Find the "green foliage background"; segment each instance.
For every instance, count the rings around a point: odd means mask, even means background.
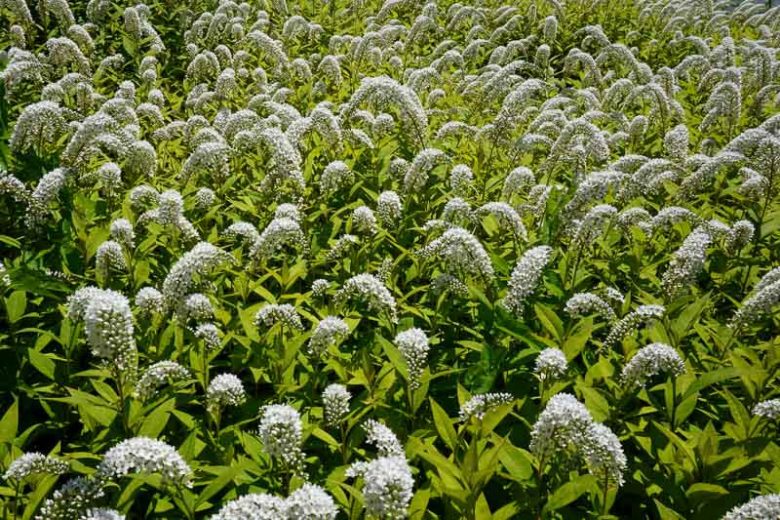
[[[755,495],[780,491],[777,424],[751,414],[754,404],[777,396],[778,314],[764,315],[738,334],[726,324],[763,275],[780,263],[780,207],[775,196],[752,201],[740,193],[739,167],[721,167],[702,191],[684,200],[675,181],[622,202],[611,189],[598,203],[643,207],[653,214],[673,204],[691,209],[702,221],[747,219],[757,227],[754,238],[734,255],[714,243],[697,278],[673,298],[666,298],[660,279],[694,223],[680,222],[658,235],[610,224],[591,246],[577,251],[566,232],[563,211],[585,174],[608,167],[591,161],[547,167],[548,152],[514,145],[529,131],[521,125],[500,141],[482,136],[436,138],[436,130],[450,120],[481,127],[493,122],[504,98],[480,86],[468,93],[458,86],[465,75],[484,73],[496,46],[533,35],[518,82],[534,76],[547,82],[546,98],[562,95],[573,99],[573,118],[590,110],[582,89],[592,86],[601,99],[607,86],[563,65],[569,50],[584,46],[585,26],[600,25],[610,41],[634,48],[636,58],[658,72],[699,51],[674,32],[705,38],[711,50],[723,43],[726,27],[737,45],[763,37],[746,16],[714,13],[712,2],[690,2],[696,7],[612,0],[567,2],[561,11],[551,2],[521,0],[513,4],[519,17],[504,41],[492,41],[462,68],[449,66],[440,71],[443,95],[430,106],[424,145],[445,151],[450,161],[433,169],[424,190],[403,195],[404,213],[398,225],[364,237],[344,258],[331,262],[326,254],[340,234],[356,232],[351,211],[363,204],[375,209],[378,193],[402,186],[389,170],[392,158],[415,159],[421,144],[399,129],[375,137],[373,147],[349,140],[340,151],[315,134],[306,138],[302,169],[308,186],[302,197],[258,190],[272,160],[262,150],[230,156],[230,177],[222,183],[198,174],[185,183],[178,176],[190,152],[181,139],[154,142],[152,123],[141,121],[140,137],[156,144],[157,172],[152,178],[123,178],[123,193],[143,183],[182,192],[186,214],[200,234],[236,257],[212,273],[210,295],[223,336],[219,350],[209,351],[176,319],[136,317],[135,333],[143,368],[163,359],[192,368],[193,378],[163,388],[145,403],[117,388],[110,368],[91,355],[82,326],[66,319],[66,299],[80,287],[100,284],[132,298],[141,286],[160,286],[170,268],[193,245],[163,225],[136,226],[137,245],[128,257],[130,270],[99,281],[94,256],[115,218],[139,219],[125,196],[110,200],[95,186],[66,185],[41,230],[25,225],[26,207],[0,191],[0,255],[11,279],[0,300],[0,469],[25,452],[40,451],[67,459],[73,475],[92,474],[102,454],[122,439],[140,435],[158,438],[176,447],[194,471],[194,487],[172,492],[154,475],[131,476],[108,488],[104,502],[133,518],[204,518],[235,497],[259,490],[284,495],[302,483],[277,472],[256,434],[261,405],[286,402],[302,412],[308,477],[331,492],[344,518],[362,518],[360,486],[344,475],[347,467],[368,453],[360,426],[368,417],[381,420],[400,436],[416,480],[410,518],[715,518]],[[499,199],[506,174],[519,165],[540,173],[538,183],[556,186],[542,214],[523,213],[529,241],[515,240],[488,217],[470,225],[489,255],[497,276],[488,283],[468,279],[468,296],[435,295],[429,286],[443,266],[415,254],[431,240],[423,224],[439,217],[453,193],[447,178],[454,164],[466,164],[474,171],[474,188],[463,196],[474,208]],[[625,484],[606,493],[580,463],[542,464],[529,452],[530,430],[550,396],[570,391],[619,436],[628,461]],[[251,4],[270,13],[269,35],[282,40],[289,59],[328,54],[331,34],[363,35],[381,3],[332,1],[326,3],[302,2]],[[171,2],[152,0],[150,20],[167,47],[158,56],[157,87],[165,94],[164,121],[186,120],[197,112],[184,103],[194,84],[188,79],[184,32],[201,13],[216,10],[215,1]],[[738,118],[725,118],[705,133],[699,130],[712,89],[699,73],[679,78],[677,94],[693,150],[722,148],[732,139],[777,114],[775,101],[759,102],[756,89],[745,87]],[[298,202],[310,251],[287,251],[257,263],[221,234],[230,224],[243,219],[264,230],[279,202]],[[134,81],[141,101],[151,88],[136,74],[150,42],[134,40],[123,28],[124,5],[110,4],[105,21],[93,29],[92,65],[114,52],[122,57],[122,69],[93,76],[94,91],[111,97],[122,80]],[[67,139],[23,153],[12,152],[8,142],[23,108],[40,99],[41,86],[30,84],[12,96],[0,96],[0,166],[30,187],[59,164]],[[638,329],[614,346],[603,345],[610,326],[598,317],[572,318],[563,309],[573,293],[616,287],[627,296],[618,316],[642,304],[665,304],[666,316]],[[384,60],[347,58],[342,61],[343,83],[315,89],[322,75],[270,79],[290,89],[285,101],[305,115],[325,99],[337,108],[351,98],[364,76],[387,75],[403,83],[405,73]],[[421,36],[400,53],[406,68],[428,67],[444,38],[463,48],[477,22],[487,38],[498,26],[494,0],[474,4],[486,13],[449,28],[447,14],[451,1],[438,2],[438,32]],[[655,341],[672,345],[686,361],[686,374],[676,378],[657,377],[642,390],[629,391],[620,384],[620,370],[639,348]],[[356,274],[377,272],[391,265],[387,286],[399,304],[398,325],[358,304],[339,307],[333,298],[341,283]],[[553,257],[522,316],[500,307],[512,269],[524,251],[542,243],[554,247]],[[29,518],[66,477],[43,476],[17,490],[8,481],[0,485],[4,518]],[[392,341],[396,333],[414,325],[431,337],[431,351],[420,389],[409,391],[405,361]],[[229,372],[241,377],[250,399],[216,419],[205,409],[205,389],[213,376]],[[331,314],[341,314],[352,329],[346,341],[319,361],[306,356],[311,326]],[[653,116],[645,133],[612,147],[608,164],[630,153],[664,158],[664,134],[674,126]],[[353,395],[351,413],[342,429],[323,424],[321,392],[331,382],[345,383]],[[253,315],[267,303],[292,303],[303,318],[307,331],[256,328]],[[562,349],[570,365],[565,377],[544,387],[533,372],[536,355],[548,346]],[[458,419],[459,408],[472,394],[510,392],[517,400],[465,423]],[[241,110],[259,90],[254,81],[241,79],[228,97],[205,105],[200,112],[212,123],[220,110]],[[316,188],[325,165],[344,160],[355,173],[355,183],[329,197]],[[28,50],[43,51],[47,39],[63,34],[55,19],[31,5],[36,26],[28,28]],[[283,22],[293,14],[322,25],[318,34],[283,37]],[[411,28],[424,5],[401,1],[390,16]],[[1,4],[0,47],[10,46],[14,10]],[[216,202],[204,212],[194,210],[195,192],[203,185],[216,191]],[[609,112],[597,120],[599,128],[613,135],[623,128],[620,118]],[[650,103],[643,101],[615,110],[628,118],[650,114]],[[311,283],[321,277],[333,282],[322,300],[311,296]],[[626,77],[625,65],[603,61],[600,72]],[[766,44],[776,69],[776,15]],[[544,42],[552,49],[547,63],[534,62],[534,51]],[[557,16],[555,39],[544,40],[545,17]],[[73,0],[70,5],[77,21],[86,20],[86,2]],[[273,69],[266,55],[252,51],[250,65]],[[730,66],[753,70],[739,52]],[[85,169],[94,170],[111,157],[97,155]],[[677,11],[698,16],[671,23]],[[696,169],[676,160],[688,177]]]

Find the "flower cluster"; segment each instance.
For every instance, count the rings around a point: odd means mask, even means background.
[[[271,457],[279,462],[282,467],[299,473],[303,471],[304,454],[301,448],[303,427],[299,413],[293,408],[287,405],[274,404],[264,406],[261,411],[261,417],[258,431],[265,450]]]
[[[329,424],[334,425],[339,423],[349,412],[351,395],[345,386],[340,384],[331,384],[324,390],[322,395],[325,421]]]
[[[550,398],[545,408],[534,425],[531,434],[530,451],[539,459],[546,462],[558,454],[572,454],[583,458],[590,472],[603,480],[605,479],[619,486],[623,484],[623,475],[627,466],[627,461],[619,440],[611,430],[602,424],[594,422],[589,412],[574,396],[564,393],[559,393]]]
[[[48,474],[59,475],[68,471],[69,467],[68,463],[55,457],[49,456],[36,452],[26,453],[14,460],[3,475],[3,479],[10,480],[20,481],[30,476],[38,474]]]
[[[670,373],[673,378],[683,374],[685,370],[684,362],[678,353],[668,345],[660,343],[654,343],[640,349],[624,367],[621,375],[623,384],[628,388],[639,386],[644,386],[647,380],[662,372]]]
[[[473,416],[481,420],[488,411],[501,405],[512,403],[516,399],[513,395],[506,393],[486,393],[473,396],[461,406],[459,413],[459,417],[461,421],[469,421]]]
[[[246,401],[246,393],[243,385],[240,379],[233,374],[220,374],[213,379],[207,388],[206,397],[207,406],[211,409],[220,409],[227,406],[238,406]]]
[[[418,328],[412,328],[397,334],[394,340],[395,344],[403,356],[408,368],[409,386],[412,390],[420,387],[420,379],[426,366],[427,358],[429,350],[429,340],[425,332]]]
[[[175,448],[161,441],[145,437],[135,437],[121,442],[107,451],[97,469],[97,474],[107,479],[117,479],[132,473],[158,473],[168,482],[189,486],[192,470]]]

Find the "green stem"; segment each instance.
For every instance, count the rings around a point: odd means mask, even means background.
[[[14,499],[13,520],[17,520],[18,516],[19,505],[20,499],[20,482],[16,480],[14,488]]]
[[[126,410],[124,380],[123,375],[117,368],[114,372],[119,400],[119,404],[118,411],[121,417],[122,426],[125,433],[130,431]]]
[[[672,398],[671,421],[671,431],[673,432],[675,431],[676,413],[677,402],[676,383],[676,377],[672,377]]]

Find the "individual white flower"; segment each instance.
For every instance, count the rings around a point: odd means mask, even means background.
[[[772,420],[776,420],[780,418],[780,399],[770,399],[757,403],[753,408],[752,413],[757,416],[766,418]]]
[[[301,229],[300,225],[297,221],[287,217],[274,218],[263,231],[258,239],[254,244],[250,253],[251,256],[259,258],[267,258],[272,256],[281,250],[286,246],[298,248],[299,250],[306,251],[308,247],[307,238]]]
[[[195,174],[205,174],[205,178],[212,182],[221,183],[228,179],[230,175],[230,163],[229,161],[231,149],[227,144],[217,141],[201,143],[189,156],[182,167],[181,173],[181,177],[185,183]]]
[[[286,505],[284,499],[263,493],[252,493],[238,498],[226,503],[217,514],[212,516],[210,520],[281,520],[285,518]]]
[[[220,345],[219,330],[215,324],[209,322],[207,323],[202,323],[197,326],[194,331],[194,335],[199,339],[203,341],[205,345],[208,349],[217,349]]]
[[[537,357],[534,371],[542,379],[559,379],[564,376],[568,368],[566,356],[559,348],[545,348]]]
[[[612,482],[620,487],[624,482],[623,475],[627,468],[627,460],[619,440],[609,427],[599,423],[592,423],[586,432],[585,441],[581,448],[584,457],[589,471],[592,475],[596,476],[599,482]]]
[[[37,452],[32,452],[24,454],[13,461],[3,475],[3,480],[8,480],[21,481],[32,475],[43,474],[61,475],[67,472],[69,468],[69,464],[63,460]]]
[[[442,273],[433,280],[430,286],[431,290],[435,295],[439,295],[445,292],[449,292],[451,295],[461,297],[467,297],[469,294],[469,290],[468,286],[456,277],[450,274]]]
[[[397,318],[396,301],[386,287],[373,275],[367,273],[363,273],[352,277],[346,281],[336,295],[336,301],[343,303],[354,300],[359,300],[366,304],[369,310],[375,312],[384,312],[393,323],[397,322]]]
[[[771,494],[769,495],[758,496],[745,503],[730,510],[721,520],[766,520],[780,518],[780,494]]]
[[[459,413],[459,417],[461,421],[468,422],[473,416],[481,420],[488,411],[502,405],[511,403],[515,400],[514,396],[508,393],[486,393],[473,396],[461,406]]]
[[[86,510],[94,506],[96,501],[103,496],[102,486],[104,482],[100,479],[89,479],[82,477],[78,477],[69,480],[53,493],[51,497],[46,498],[34,520],[71,520],[80,518]]]
[[[153,187],[146,185],[141,185],[133,188],[130,192],[129,196],[131,208],[135,211],[139,211],[158,204],[160,195]]]
[[[306,483],[289,495],[285,501],[285,513],[284,520],[335,520],[338,513],[338,509],[332,497],[321,487],[310,483]]]
[[[533,427],[531,434],[530,450],[539,459],[546,460],[559,451],[580,450],[586,441],[588,429],[593,422],[591,415],[582,403],[569,393],[560,393],[551,397]]]
[[[644,386],[648,379],[662,372],[669,372],[672,377],[676,377],[684,373],[685,365],[679,354],[671,346],[660,343],[653,343],[640,349],[625,366],[621,376],[623,384],[630,388],[637,386]]]
[[[409,388],[414,389],[419,388],[420,384],[420,379],[427,364],[427,359],[430,348],[428,338],[424,331],[418,328],[412,328],[401,332],[396,335],[394,342],[404,358],[408,369],[409,383]]]
[[[679,249],[674,253],[668,268],[662,278],[662,285],[667,294],[671,297],[677,294],[679,290],[695,282],[696,276],[704,269],[707,249],[712,240],[711,234],[698,227],[688,235]]]
[[[394,106],[398,111],[406,135],[410,136],[419,144],[424,143],[424,138],[428,125],[428,120],[425,110],[415,92],[409,88],[388,77],[367,77],[362,80],[360,86],[341,110],[342,119],[347,120],[364,102],[373,104],[383,111],[388,112],[390,107]]]
[[[330,346],[338,346],[341,341],[349,334],[349,328],[345,322],[340,318],[333,316],[327,316],[320,321],[314,329],[308,343],[308,351],[311,356],[316,357],[322,356]]]
[[[635,329],[640,325],[649,321],[662,318],[665,313],[665,308],[661,305],[641,305],[633,311],[627,314],[617,322],[613,326],[603,344],[610,346],[617,343],[623,339],[626,335]]]
[[[225,373],[217,376],[212,380],[207,389],[206,396],[207,405],[209,408],[216,409],[228,406],[238,406],[246,401],[246,392],[240,379],[233,374]]]
[[[181,308],[180,318],[184,322],[191,320],[198,322],[208,321],[214,317],[214,309],[211,302],[207,296],[201,293],[192,293],[186,297]]]
[[[605,204],[599,204],[589,210],[581,220],[574,226],[572,244],[575,249],[581,250],[589,247],[602,234],[603,230],[604,224],[610,221],[617,213],[617,209],[611,205]],[[583,254],[580,250],[579,254]]]
[[[160,386],[173,381],[185,379],[190,377],[190,371],[177,362],[165,360],[155,363],[146,369],[136,385],[135,390],[135,394],[142,400],[148,399]]]
[[[369,419],[364,425],[363,428],[367,434],[366,441],[376,447],[380,456],[384,457],[397,456],[404,457],[404,449],[397,437],[389,427],[373,419]]]
[[[347,471],[347,477],[362,477],[364,482],[362,490],[366,513],[372,517],[393,520],[401,520],[408,517],[408,510],[413,494],[414,479],[406,459],[402,456],[383,456],[369,462],[359,462],[352,465]]]
[[[299,414],[295,409],[288,405],[273,404],[264,406],[261,410],[261,417],[258,431],[265,450],[271,457],[279,462],[284,468],[299,472],[303,470],[304,455],[301,448],[302,438],[302,422]]]
[[[221,264],[233,258],[227,253],[207,242],[200,242],[178,260],[170,270],[163,283],[162,292],[166,305],[170,308],[176,308],[182,303],[187,295],[196,290],[202,278]]]
[[[743,301],[741,306],[734,314],[730,322],[730,326],[737,329],[741,329],[749,325],[762,316],[769,313],[772,309],[780,300],[780,268],[775,268],[764,275],[761,280],[756,286],[752,295],[747,298]]]
[[[501,198],[505,200],[510,200],[513,195],[521,192],[528,187],[532,187],[535,183],[535,177],[532,171],[525,167],[517,167],[508,174],[504,181]]]
[[[351,250],[359,246],[360,242],[359,238],[357,236],[350,234],[344,234],[339,236],[326,255],[326,260],[330,262],[335,262],[343,258],[349,254]]]
[[[316,298],[323,298],[330,285],[328,281],[324,279],[316,279],[312,284],[311,289],[312,295]]]
[[[127,264],[122,247],[119,243],[113,240],[107,240],[100,245],[97,250],[95,255],[96,261],[96,271],[101,280],[107,280],[111,270],[123,271],[127,271]]]
[[[126,517],[117,511],[112,509],[104,508],[91,508],[86,511],[83,516],[80,516],[78,520],[125,520]]]
[[[566,302],[565,309],[566,313],[573,317],[586,316],[592,312],[596,312],[604,316],[611,322],[617,319],[615,312],[608,303],[598,296],[592,293],[576,293]]]
[[[232,223],[223,233],[223,236],[233,239],[237,239],[244,244],[256,244],[260,238],[260,234],[255,227],[255,226],[250,223],[242,221]]]
[[[175,448],[161,441],[145,437],[135,437],[120,442],[107,452],[98,467],[97,474],[103,477],[111,479],[121,478],[131,473],[139,473],[143,474],[158,473],[167,481],[188,486],[192,470]]]
[[[159,196],[158,205],[157,216],[156,220],[162,225],[176,225],[179,221],[183,214],[184,201],[182,196],[177,190],[166,190]]]
[[[465,195],[472,188],[474,180],[472,170],[467,165],[459,164],[452,168],[449,179],[450,186],[455,193],[459,195]]]
[[[434,148],[426,148],[418,153],[405,175],[403,181],[404,192],[408,194],[421,192],[426,187],[431,171],[439,165],[448,161],[448,156],[441,150]]]
[[[377,213],[379,222],[385,227],[389,229],[393,229],[397,225],[401,218],[403,209],[402,203],[397,193],[393,191],[383,191],[379,196],[377,200]]]
[[[510,231],[516,239],[527,241],[527,231],[517,211],[508,204],[504,202],[488,202],[476,210],[476,215],[492,215],[498,222],[500,231]]]
[[[84,288],[77,291],[69,301],[69,318],[74,319],[84,320],[87,339],[94,355],[102,359],[110,360],[119,371],[134,371],[137,364],[137,354],[132,316],[127,298],[117,292],[110,290],[102,290],[95,288]]]
[[[752,240],[755,234],[755,227],[749,220],[741,220],[734,223],[728,232],[725,243],[726,251],[730,254],[735,254]]]
[[[459,278],[463,275],[469,275],[479,277],[489,282],[494,276],[494,270],[490,258],[481,243],[469,232],[462,228],[454,227],[445,231],[441,236],[430,243],[420,251],[420,255],[424,257],[434,256],[441,259],[445,270],[449,273]]]
[[[104,191],[108,197],[113,197],[121,187],[122,183],[122,172],[119,166],[115,163],[111,162],[107,162],[100,166],[96,172],[97,179],[99,179]]]
[[[326,166],[320,178],[320,191],[326,195],[330,195],[342,189],[351,188],[354,184],[354,174],[347,164],[342,161],[333,161]]]
[[[462,225],[466,226],[470,224],[474,221],[474,213],[469,203],[459,197],[455,197],[449,200],[448,200],[443,209],[441,219],[444,221],[453,225]]]
[[[679,161],[684,159],[688,156],[689,138],[688,128],[683,124],[681,124],[676,126],[667,132],[664,138],[664,148],[667,155],[672,158]]]
[[[19,116],[14,127],[9,144],[11,150],[17,153],[22,153],[32,148],[36,148],[41,145],[51,146],[63,135],[67,127],[64,117],[64,111],[57,103],[50,101],[40,101],[40,102],[27,105]],[[46,151],[44,150],[36,150],[40,153]]]
[[[340,384],[330,384],[323,392],[322,397],[323,401],[324,415],[325,422],[331,425],[338,425],[349,412],[351,395],[345,386]]]
[[[201,187],[203,188],[199,188],[195,195],[195,204],[194,206],[197,211],[205,211],[209,209],[216,199],[216,195],[212,189],[205,187]]]
[[[352,223],[353,227],[356,231],[370,235],[376,234],[377,228],[377,221],[373,211],[366,206],[359,206],[352,211]]]
[[[274,212],[274,218],[277,219],[285,218],[300,222],[301,218],[299,207],[294,204],[286,203],[278,205]]]
[[[542,277],[543,271],[550,259],[552,252],[552,248],[548,246],[537,246],[525,252],[514,268],[509,282],[507,294],[502,303],[507,309],[516,314],[520,314],[524,307],[527,298],[534,293]]]
[[[0,260],[0,291],[7,288],[11,286],[12,281],[7,269],[2,260]]]
[[[135,299],[135,303],[143,315],[151,315],[162,314],[164,311],[164,302],[163,295],[156,289],[152,287],[142,287],[137,293]]]
[[[295,308],[289,304],[268,304],[257,312],[254,319],[254,323],[258,328],[262,325],[269,328],[279,323],[291,329],[304,330],[304,327],[301,321],[300,316]]]
[[[122,218],[112,221],[110,228],[110,234],[111,238],[129,250],[133,250],[134,246],[135,234],[131,223],[127,219]]]

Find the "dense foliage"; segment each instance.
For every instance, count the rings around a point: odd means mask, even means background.
[[[761,3],[702,0],[478,0],[315,0],[311,1],[155,0],[135,5],[107,0],[0,0],[0,260],[0,494],[3,519],[400,519],[623,518],[780,519],[778,348],[780,285],[780,10]]]

